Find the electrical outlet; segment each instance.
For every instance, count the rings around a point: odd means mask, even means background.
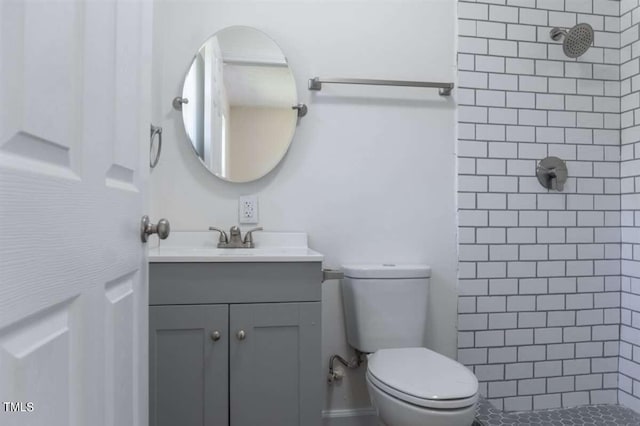
[[[248,196],[241,196],[239,199],[239,223],[244,224],[257,224],[259,220],[258,219],[258,197],[255,195]]]

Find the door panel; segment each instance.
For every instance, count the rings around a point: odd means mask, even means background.
[[[2,112],[2,128],[0,132],[0,141],[5,162],[12,156],[16,167],[22,167],[32,171],[39,170],[43,166],[51,170],[58,170],[60,176],[72,176],[67,173],[71,170],[77,173],[79,166],[81,122],[75,119],[80,115],[82,104],[82,57],[79,53],[83,36],[83,5],[79,2],[18,2],[11,0],[2,4],[2,45],[3,61],[0,82],[3,86],[2,96],[7,106]],[[39,167],[33,167],[35,162],[45,163]]]
[[[7,0],[0,1],[0,401],[33,402],[34,413],[0,413],[0,424],[63,426],[144,425],[148,424],[147,376],[147,314],[148,294],[145,250],[139,238],[139,219],[145,212],[146,185],[148,177],[149,69],[151,2],[72,0],[57,1]],[[125,39],[138,56],[126,54],[128,76],[119,76],[115,63],[118,40]],[[110,184],[108,173],[115,163],[127,169],[124,186]],[[137,81],[137,89],[130,93],[131,79]],[[127,101],[116,102],[125,92]]]
[[[73,342],[78,336],[75,301],[71,300],[35,314],[4,329],[0,339],[0,395],[14,395],[13,402],[32,402],[37,409],[27,415],[29,423],[41,425],[50,424],[61,425],[70,423],[70,406],[76,406],[79,401],[73,390],[78,383],[78,377],[72,368],[80,361],[72,350]],[[1,413],[2,425],[21,425],[26,423],[18,416]],[[32,384],[30,388],[21,385],[25,383]]]
[[[127,141],[136,136],[138,129],[138,116],[130,113],[128,106],[134,105],[141,95],[139,60],[142,46],[136,43],[131,43],[132,36],[135,39],[143,10],[141,4],[126,4],[118,1],[116,9],[116,22],[117,28],[116,35],[114,68],[116,85],[115,90],[115,119],[116,125],[113,131],[115,136],[110,155],[111,164],[107,171],[107,185],[132,190],[136,189],[134,180],[136,167],[138,163],[139,151]]]
[[[320,303],[279,303],[230,305],[230,414],[232,426],[295,426],[299,425],[312,426],[320,424],[321,396],[316,385],[321,374],[320,367]],[[237,338],[236,333],[243,330],[246,337],[242,340]]]
[[[130,385],[130,378],[135,375],[133,357],[130,356],[131,348],[135,347],[134,330],[130,325],[135,323],[135,311],[134,292],[135,284],[138,278],[136,271],[108,283],[105,287],[106,333],[105,345],[106,367],[107,372],[106,377],[106,425],[113,426],[134,424],[133,398],[134,387]]]
[[[149,308],[150,318],[150,426],[223,426],[228,424],[228,305],[181,305],[179,306],[153,306]],[[210,334],[215,331],[220,332],[221,338],[214,342]]]

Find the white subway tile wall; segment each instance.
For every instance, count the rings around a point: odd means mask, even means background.
[[[495,405],[506,410],[526,410],[617,402],[620,385],[620,401],[632,406],[634,395],[640,397],[640,230],[640,143],[640,56],[638,0],[459,0],[459,90],[458,196],[459,204],[459,309],[458,360],[473,369],[481,384],[481,392]],[[589,22],[595,30],[595,44],[578,60],[566,58],[561,45],[548,37],[552,26],[570,27],[580,22]],[[549,154],[566,160],[570,176],[562,193],[545,190],[535,179],[536,163]]]
[[[620,59],[621,97],[620,108],[621,142],[620,165],[621,217],[621,294],[619,367],[618,385],[619,389],[619,402],[640,412],[640,84],[640,36],[639,31],[640,9],[638,0],[623,0],[620,4],[621,8],[620,31]]]

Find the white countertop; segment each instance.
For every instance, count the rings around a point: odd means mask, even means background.
[[[201,232],[181,231],[172,231],[167,239],[149,249],[149,263],[201,262],[322,262],[323,255],[308,248],[307,237],[306,233],[278,232],[257,232],[253,234],[255,248],[249,249],[239,249],[217,248],[218,233],[206,231]]]

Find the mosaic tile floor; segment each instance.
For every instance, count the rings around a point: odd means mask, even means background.
[[[528,425],[547,426],[640,426],[640,415],[627,408],[615,405],[602,405],[586,406],[564,409],[557,409],[522,412],[504,412],[496,408],[485,400],[481,399],[478,404],[477,410],[477,420],[473,426],[496,426],[511,425],[524,426]]]

